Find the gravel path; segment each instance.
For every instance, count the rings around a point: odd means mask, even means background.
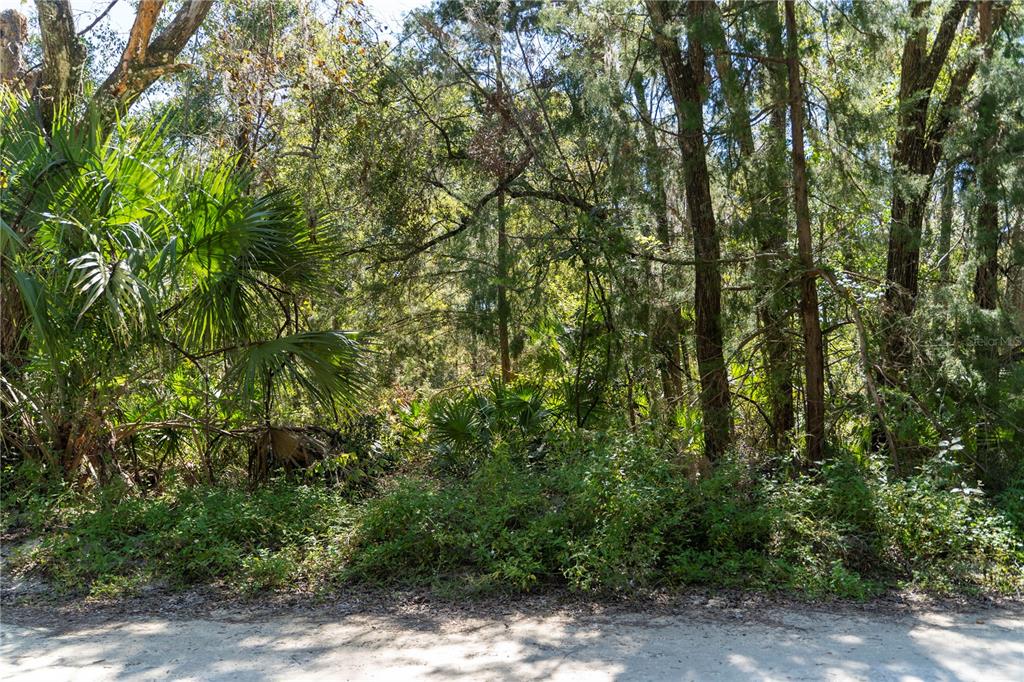
[[[18,617],[17,610],[6,609],[0,627],[0,679],[7,680],[269,680],[527,680],[532,679],[579,680],[976,680],[988,682],[1024,680],[1024,615],[1019,608],[948,612],[873,613],[865,611],[767,607],[739,612],[702,611],[670,614],[622,611],[601,614],[531,613],[495,617],[382,614],[274,613],[264,617],[229,611],[208,613],[202,618],[133,616],[42,624]]]

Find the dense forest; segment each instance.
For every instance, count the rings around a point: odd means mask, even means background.
[[[175,585],[209,581],[242,590],[328,590],[355,583],[428,585],[457,590],[534,589],[626,590],[710,584],[865,597],[888,587],[1021,593],[1024,575],[1024,10],[1014,1],[439,0],[408,13],[402,26],[384,26],[360,0],[127,1],[131,28],[113,30],[111,4],[40,0],[0,14],[0,154],[3,528],[7,538],[40,537],[15,556],[14,570],[39,572],[66,590],[116,597],[157,579]]]

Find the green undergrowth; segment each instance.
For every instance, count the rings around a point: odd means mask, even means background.
[[[891,482],[875,462],[840,458],[814,475],[767,477],[737,463],[721,462],[710,476],[695,481],[678,459],[636,438],[587,435],[551,445],[542,452],[496,440],[474,466],[455,475],[425,468],[382,482],[374,496],[352,496],[343,489],[280,480],[253,492],[237,487],[172,487],[164,494],[141,497],[110,488],[99,494],[75,494],[38,486],[4,495],[4,525],[39,537],[14,554],[13,569],[43,573],[58,589],[99,598],[129,594],[157,581],[172,587],[214,582],[248,594],[279,590],[325,591],[353,584],[425,586],[461,592],[525,591],[563,585],[575,590],[612,592],[691,585],[792,590],[811,595],[863,599],[891,587],[905,586],[940,593],[996,592],[1019,595],[1024,586],[1023,489],[1011,486],[994,504],[979,491],[953,484],[927,472]],[[7,473],[5,488],[18,479]]]

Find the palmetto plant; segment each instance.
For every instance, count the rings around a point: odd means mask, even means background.
[[[440,447],[457,454],[461,454],[485,445],[489,439],[489,426],[485,411],[489,406],[486,399],[471,392],[462,395],[437,401],[430,408],[430,423],[433,441]]]
[[[485,391],[471,389],[453,396],[440,397],[431,403],[428,411],[431,440],[442,463],[449,471],[465,474],[472,470],[481,458],[486,456],[498,440],[514,442],[522,446],[522,450],[532,453],[534,444],[540,441],[550,414],[544,405],[543,389],[524,381],[507,384],[494,377]]]
[[[210,428],[212,399],[221,418],[269,418],[275,392],[296,385],[329,407],[351,405],[360,396],[365,382],[359,342],[352,334],[336,330],[304,330],[296,314],[301,297],[316,289],[322,266],[333,251],[329,233],[321,226],[314,242],[296,198],[282,192],[255,193],[230,161],[205,167],[165,143],[157,127],[141,131],[122,124],[105,137],[93,125],[72,125],[59,116],[45,135],[31,107],[6,94],[0,104],[0,243],[3,276],[4,377],[0,392],[3,403],[5,445],[33,456],[43,451],[69,475],[77,473],[84,461],[101,470],[120,440],[146,430],[144,424],[124,423],[124,403],[130,395],[148,391],[156,401],[181,392],[163,378],[193,376],[204,395],[204,409],[194,409],[155,420],[154,429],[180,422],[183,428]]]

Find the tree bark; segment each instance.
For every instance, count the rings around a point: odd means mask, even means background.
[[[163,0],[146,0],[140,4],[125,48],[117,66],[99,87],[91,99],[92,107],[98,112],[101,123],[108,127],[118,115],[122,115],[147,88],[163,75],[188,68],[187,64],[176,63],[176,58],[199,28],[213,5],[212,0],[186,0],[166,28],[156,38],[151,38],[163,6]]]
[[[793,0],[785,0],[785,15],[788,43],[788,70],[793,166],[794,202],[797,226],[799,257],[802,269],[800,306],[805,347],[805,415],[806,441],[805,466],[820,461],[823,455],[824,437],[824,369],[823,346],[818,307],[817,277],[813,254],[804,145],[804,117],[795,10]]]
[[[500,366],[502,382],[509,383],[513,377],[509,345],[510,306],[508,301],[506,284],[508,276],[508,255],[509,247],[506,226],[505,193],[501,191],[497,198],[498,223],[497,244],[497,273],[498,277],[497,292],[498,333]]]
[[[82,68],[85,58],[84,48],[76,34],[69,0],[36,0],[37,14],[41,32],[43,64],[38,94],[42,107],[42,116],[48,128],[52,124],[56,113],[63,108],[72,106],[82,89]]]
[[[118,116],[124,114],[134,101],[161,76],[188,67],[175,61],[178,55],[198,29],[213,5],[213,0],[185,0],[166,28],[153,39],[152,35],[164,5],[163,0],[146,0],[140,2],[127,42],[117,66],[93,94],[90,105],[98,115],[101,126],[108,128]],[[50,126],[56,112],[63,107],[73,106],[81,92],[85,49],[76,33],[69,0],[36,0],[42,40],[43,63],[38,95],[43,105],[44,121]]]
[[[769,159],[764,174],[769,186],[769,213],[774,229],[768,231],[767,237],[760,245],[763,253],[775,253],[781,256],[766,256],[757,261],[762,271],[783,259],[788,259],[788,193],[782,168],[787,154],[786,111],[788,96],[788,86],[779,6],[777,2],[764,3],[769,64],[768,69],[773,104],[770,116]],[[785,435],[796,426],[792,376],[791,343],[787,334],[791,299],[790,288],[783,286],[786,275],[771,271],[769,281],[775,280],[771,292],[764,292],[771,297],[763,307],[764,325],[766,332],[766,351],[770,358],[770,385],[777,396],[777,412],[773,412],[774,431],[781,436],[780,448],[788,444]]]
[[[725,99],[730,112],[730,128],[736,137],[744,169],[745,185],[752,189],[748,198],[757,248],[761,256],[755,261],[758,322],[765,337],[763,370],[767,384],[772,445],[776,451],[787,449],[786,435],[795,426],[795,418],[789,344],[786,334],[786,311],[789,306],[789,294],[773,267],[786,249],[786,192],[784,180],[772,166],[781,163],[785,150],[785,109],[788,98],[778,9],[776,3],[764,3],[759,8],[768,24],[766,36],[770,61],[768,68],[772,101],[768,134],[768,158],[758,159],[747,96],[728,54],[728,40],[720,12],[718,16],[719,47],[715,61]]]
[[[897,372],[906,368],[910,361],[906,332],[907,320],[915,309],[918,290],[921,236],[929,186],[941,156],[943,140],[957,113],[978,65],[978,58],[970,58],[951,75],[945,96],[939,106],[933,106],[932,92],[956,36],[959,23],[971,3],[964,0],[954,0],[944,14],[930,49],[926,50],[928,31],[926,16],[930,3],[925,0],[913,0],[910,19],[914,24],[903,49],[898,105],[897,130],[892,165],[898,176],[894,182],[891,204],[891,220],[887,261],[885,356],[890,367]],[[991,39],[990,34],[978,38],[972,48]],[[994,25],[1001,21],[1004,11],[995,12]],[[992,5],[992,0],[982,0],[979,5]],[[934,116],[928,116],[931,109],[938,111]]]
[[[678,304],[666,300],[664,295],[673,283],[664,272],[661,279],[662,298],[655,305],[651,342],[652,349],[658,359],[658,367],[661,378],[663,396],[666,404],[671,407],[677,406],[682,395],[683,387],[680,342],[682,329],[680,308]],[[664,169],[664,161],[657,138],[657,132],[649,112],[642,77],[638,72],[632,82],[645,140],[645,165],[651,197],[651,206],[655,221],[656,235],[662,252],[667,256],[671,253],[672,241]]]
[[[690,30],[687,43],[687,59],[683,58],[677,37],[667,32],[666,4],[653,0],[647,0],[646,5],[651,19],[655,45],[668,82],[677,118],[678,138],[683,164],[688,211],[693,233],[695,257],[695,309],[696,353],[701,386],[705,455],[713,462],[728,450],[732,437],[731,401],[727,369],[724,361],[719,237],[716,227],[705,148],[701,89],[704,79],[705,54],[698,30]],[[705,2],[691,1],[687,6],[690,23],[697,24],[704,20]]]
[[[980,199],[975,234],[975,254],[977,265],[973,286],[973,294],[976,305],[983,310],[995,310],[998,305],[998,288],[1000,231],[998,206],[999,184],[999,169],[995,151],[998,132],[997,98],[990,83],[985,81],[977,105],[977,130],[979,143],[975,166]],[[981,480],[992,481],[999,449],[998,420],[990,416],[978,422],[976,472]],[[975,349],[976,364],[984,380],[985,399],[989,406],[998,405],[1000,362],[992,346],[980,342]],[[986,61],[992,58],[993,8],[992,3],[979,3],[979,36],[984,44],[984,57]]]
[[[983,170],[979,174],[980,188],[984,196],[978,210],[978,219],[976,231],[976,244],[978,263],[973,286],[974,299],[979,308],[987,310],[995,310],[998,304],[998,253],[1000,238],[998,219],[998,206],[996,200],[990,196],[997,181],[993,178],[982,178],[993,173]]]
[[[22,53],[27,36],[27,22],[24,16],[16,10],[8,9],[0,13],[0,84],[12,84],[20,81],[23,66]]]
[[[953,223],[955,182],[955,166],[948,162],[943,177],[943,184],[940,209],[940,221],[937,247],[938,263],[941,279],[945,283],[948,279],[951,256],[952,231]]]
[[[997,162],[993,154],[997,132],[997,100],[990,86],[986,84],[978,102],[977,128],[981,139],[980,154],[976,161],[978,186],[981,202],[979,206],[975,240],[978,265],[976,270],[973,289],[975,302],[981,309],[994,310],[998,303],[998,253],[1000,238],[998,215],[998,173]],[[979,32],[985,43],[985,58],[990,60],[992,53],[991,35],[993,28],[992,3],[981,3],[979,9]]]
[[[1010,223],[1007,239],[1007,252],[1009,256],[1003,300],[1006,308],[1016,320],[1024,320],[1024,257],[1024,214],[1018,212],[1016,220]]]
[[[506,159],[505,136],[501,134],[502,146],[500,150],[503,161],[499,181],[500,190],[497,197],[497,286],[496,291],[498,323],[499,358],[502,383],[509,383],[513,377],[510,353],[509,333],[510,317],[510,307],[507,294],[507,285],[509,273],[509,246],[507,233],[505,200],[506,194],[504,187],[508,180],[508,171],[503,160]],[[502,46],[499,38],[494,51],[495,64],[496,88],[494,95],[495,107],[502,123],[500,130],[504,131],[507,122],[501,109],[505,94]]]

